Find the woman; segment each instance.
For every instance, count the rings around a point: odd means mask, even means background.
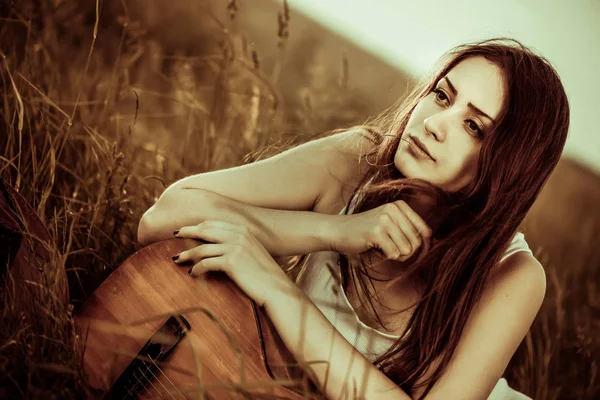
[[[187,177],[170,186],[141,219],[137,238],[143,245],[175,235],[207,242],[173,257],[177,263],[191,262],[192,277],[210,270],[224,270],[248,296],[264,307],[287,346],[299,361],[324,360],[307,367],[326,398],[352,397],[402,399],[482,399],[501,396],[500,377],[538,312],[545,293],[545,274],[517,229],[561,156],[569,124],[569,105],[560,79],[548,62],[514,40],[494,39],[456,47],[443,58],[435,74],[416,87],[406,99],[363,127],[346,130],[296,147],[268,159],[235,168]],[[310,254],[295,283],[280,268],[272,257]]]

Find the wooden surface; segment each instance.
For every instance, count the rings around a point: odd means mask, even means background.
[[[193,326],[162,368],[164,374],[159,374],[145,397],[198,398],[198,377],[209,388],[207,392],[219,399],[242,398],[241,394],[217,387],[228,382],[236,384],[246,381],[257,387],[251,392],[277,395],[263,398],[303,398],[288,390],[274,385],[266,371],[261,356],[257,328],[250,299],[222,273],[210,273],[205,282],[187,274],[189,266],[180,266],[171,261],[171,256],[199,243],[186,239],[169,239],[144,248],[130,257],[104,281],[84,305],[75,321],[81,344],[86,346],[84,364],[92,386],[106,391],[150,337],[162,326],[171,313],[180,312]],[[267,356],[277,378],[287,379],[286,369],[275,367],[285,362],[280,353],[282,348],[275,346],[274,335],[268,328],[269,322],[259,308],[267,349]],[[160,317],[136,326],[138,338],[130,331],[127,335],[125,327],[156,316]],[[105,331],[112,327],[113,333]]]

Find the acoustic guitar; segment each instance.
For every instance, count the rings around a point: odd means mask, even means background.
[[[206,279],[192,278],[187,273],[187,269],[172,262],[171,255],[198,245],[198,241],[190,239],[169,239],[146,247],[132,255],[97,288],[75,317],[75,326],[89,384],[98,391],[98,397],[125,399],[129,398],[278,399],[322,398],[281,341],[265,312],[246,296],[224,273],[208,273]],[[0,176],[0,277],[3,281],[0,294],[4,300],[24,298],[40,302],[47,301],[47,293],[29,282],[40,282],[52,286],[58,311],[67,312],[69,295],[67,279],[64,270],[52,270],[52,252],[55,247],[51,236],[36,212],[14,188]],[[35,319],[36,308],[24,307],[16,311]]]
[[[82,307],[75,319],[77,333],[84,352],[84,367],[92,387],[106,392],[109,398],[142,398],[287,399],[320,398],[314,386],[294,363],[293,358],[279,337],[263,309],[257,306],[225,274],[212,272],[205,275],[205,279],[189,277],[187,268],[176,264],[171,260],[172,255],[198,245],[198,241],[190,239],[168,239],[143,248],[131,256],[100,285]]]

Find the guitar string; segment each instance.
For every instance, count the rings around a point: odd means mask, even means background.
[[[164,389],[172,398],[176,400],[176,399],[166,386],[158,378],[148,367],[146,367],[148,372],[159,382]],[[137,381],[132,387],[128,390],[127,395],[131,395],[133,391],[138,392],[133,394],[139,394],[138,390],[136,389],[138,385],[145,386],[141,384],[139,379],[134,372],[134,376]],[[142,370],[138,368],[138,372],[141,372],[144,378],[146,378],[150,384],[155,389],[157,393],[160,393],[158,389],[151,380]],[[180,392],[170,379],[169,379],[159,367],[159,370],[167,379],[179,394],[185,398],[182,392]],[[151,357],[151,361],[158,369],[158,366]],[[151,395],[153,399],[156,399],[149,390],[145,390]]]
[[[157,367],[158,371],[164,376],[173,388],[174,388],[176,392],[185,398],[185,396],[176,386],[162,370],[156,363],[153,359],[151,359],[153,364]],[[172,393],[152,371],[150,371],[154,377],[154,378],[158,380],[158,381],[165,390],[170,394],[173,399],[176,399],[174,395]]]
[[[156,366],[159,371],[163,375],[178,394],[185,398],[185,396],[170,379],[162,370],[156,363],[152,357],[148,357],[154,366]],[[158,382],[171,397],[172,399],[176,400],[176,398],[173,394],[154,373],[150,368],[146,366],[146,371],[150,373],[154,379],[158,381]],[[156,391],[158,395],[160,392],[157,387],[153,383],[151,378],[148,377],[142,369],[138,368],[138,371],[142,373],[142,374],[148,381]],[[138,381],[135,386],[128,391],[128,395],[131,394],[131,389],[134,389],[138,382],[140,384],[139,378],[135,377]],[[154,400],[155,398],[148,389],[147,392],[151,395]]]
[[[131,395],[133,394],[132,391],[136,391],[135,389],[137,385],[137,382],[133,384],[131,384],[131,381],[129,381],[127,382],[131,385],[129,389],[126,394],[126,397]],[[133,376],[137,381],[138,379],[135,372],[134,371]]]
[[[137,388],[140,384],[139,378],[134,371],[133,376],[137,381],[131,385],[130,389],[127,392],[125,397],[127,398],[129,396],[134,395],[139,395],[139,391]],[[149,394],[154,398],[151,393]],[[128,382],[131,384],[131,381]],[[138,367],[138,371],[140,371]]]
[[[140,368],[140,371],[146,380],[148,380],[148,382],[154,389],[158,394],[158,390],[152,381],[152,379],[148,378],[148,377],[145,372],[143,372]],[[146,384],[146,388],[144,388],[144,385],[142,385],[142,389],[145,389],[146,389],[146,392],[154,399],[156,399],[152,393],[152,392],[148,390]],[[151,372],[149,368],[147,367],[146,367],[148,372]],[[141,383],[139,380],[138,381],[138,383]]]
[[[157,377],[151,369],[147,367],[147,371],[151,374],[154,379],[158,381],[158,382],[170,396],[174,399],[176,398],[173,395],[166,387]],[[157,392],[158,393],[159,392],[155,385],[152,383],[152,379],[149,379],[147,378],[151,384],[155,389]],[[156,364],[153,359],[149,357],[151,361],[155,366]],[[146,377],[145,373],[143,373],[145,377]]]
[[[140,371],[142,374],[152,386],[156,391],[158,394],[159,392],[155,385],[153,384],[152,379],[148,378],[144,372],[140,369]],[[151,391],[147,390],[145,391],[150,394],[150,396],[154,399],[156,399],[152,393]],[[149,368],[146,367],[148,371],[152,373]],[[138,378],[138,383],[140,383],[139,379]],[[153,373],[152,375],[154,375]],[[144,386],[143,384],[142,386]]]
[[[131,395],[132,395],[132,391],[134,387],[135,386],[131,386],[129,390],[127,392],[125,396],[125,398],[126,398]]]

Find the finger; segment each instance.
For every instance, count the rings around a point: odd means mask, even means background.
[[[421,244],[413,244],[399,226],[394,226],[389,229],[389,235],[390,239],[394,244],[398,251],[390,258],[396,260],[403,261],[409,258],[418,248]]]
[[[207,223],[206,221],[197,225],[181,227],[175,236],[176,238],[190,238],[212,243],[222,243],[232,239],[234,233],[232,230],[224,228],[222,225],[211,223],[213,222]]]
[[[419,234],[423,239],[427,239],[431,238],[432,234],[431,228],[427,224],[420,215],[416,212],[404,201],[399,201],[394,203],[401,209],[409,220],[411,221]]]
[[[396,259],[401,253],[392,240],[389,235],[384,239],[377,240],[377,244],[371,247],[377,250],[382,256],[382,258],[389,259]]]
[[[204,244],[195,247],[191,249],[181,252],[175,260],[176,263],[178,264],[190,262],[196,263],[206,258],[213,257],[222,256],[225,252],[225,245],[221,244]]]
[[[423,246],[422,252],[424,253],[428,251],[430,245],[430,241],[432,233],[431,229],[418,213],[416,213],[405,201],[399,201],[394,203],[402,213],[410,222],[412,226],[411,232],[408,236],[412,243],[419,243],[419,246]]]
[[[237,223],[232,223],[227,221],[219,220],[206,220],[201,223],[205,226],[211,226],[218,227],[232,231],[243,233],[247,230],[247,226]]]
[[[223,257],[213,257],[211,258],[206,258],[196,263],[188,272],[191,276],[198,276],[210,271],[223,271]]]
[[[374,236],[373,244],[370,247],[379,249],[387,259],[395,259],[401,254],[402,250],[398,248],[394,241],[390,236],[389,231],[394,227],[394,223],[390,216],[386,214],[381,214],[379,223],[373,232]]]
[[[395,203],[393,208],[392,206],[389,212],[390,212],[393,224],[389,229],[390,235],[398,247],[401,253],[399,260],[403,261],[411,257],[422,245],[422,239],[417,230],[413,224],[399,207]]]

